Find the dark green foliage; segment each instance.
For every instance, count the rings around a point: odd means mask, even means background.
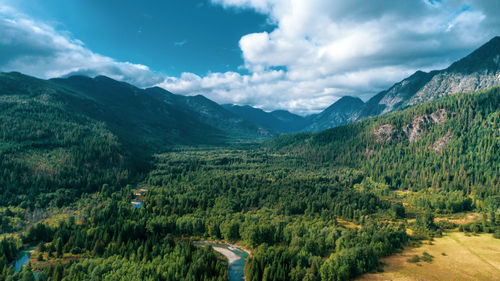
[[[53,234],[53,230],[49,227],[43,223],[39,223],[35,225],[30,227],[27,231],[23,238],[23,242],[29,244],[33,244],[37,242],[47,242],[52,240]]]
[[[45,207],[51,202],[58,207],[67,203],[83,192],[93,191],[105,182],[121,184],[130,179],[130,175],[135,169],[130,155],[115,136],[104,124],[68,109],[68,98],[75,98],[72,94],[45,81],[13,73],[0,75],[0,205],[16,205],[20,204],[24,207]]]
[[[322,259],[337,253],[344,266],[349,268],[349,277],[377,268],[379,258],[390,254],[403,246],[408,240],[404,227],[373,223],[368,217],[372,214],[391,212],[404,217],[404,207],[398,204],[392,205],[369,191],[352,188],[364,179],[356,170],[346,169],[308,162],[284,155],[270,155],[257,151],[212,150],[204,151],[185,151],[158,156],[158,169],[151,172],[146,181],[153,186],[144,207],[162,218],[163,224],[155,223],[154,228],[161,233],[167,231],[181,235],[208,236],[215,239],[240,240],[246,245],[256,249],[247,263],[245,270],[247,280],[305,280],[321,280]],[[351,220],[365,220],[364,224],[360,231],[344,229],[336,225],[336,217]]]
[[[24,208],[41,208],[51,204],[60,207],[79,197],[82,192],[94,192],[104,183],[122,187],[127,182],[135,179],[137,174],[149,168],[148,163],[151,153],[167,150],[168,146],[180,144],[206,144],[223,143],[226,139],[220,131],[206,124],[191,111],[159,100],[149,95],[147,91],[102,76],[91,78],[77,76],[66,79],[41,80],[18,73],[0,73],[0,206],[20,205]]]
[[[10,264],[14,261],[17,255],[19,248],[19,242],[11,238],[2,238],[0,242],[0,280],[4,280],[11,270],[10,268]]]
[[[52,280],[88,280],[98,277],[104,280],[227,280],[227,261],[216,256],[215,252],[209,247],[199,248],[188,242],[175,243],[170,233],[151,232],[146,229],[151,221],[157,221],[150,215],[132,209],[129,202],[117,200],[117,196],[112,196],[116,199],[108,199],[100,204],[99,208],[90,207],[83,211],[87,212],[88,222],[82,225],[76,225],[74,219],[63,221],[52,231],[53,235],[50,252],[55,251],[57,259],[61,257],[66,253],[72,252],[78,254],[82,253],[89,258],[71,263],[63,263],[46,268],[43,273],[47,276],[52,276]],[[41,239],[33,235],[35,241]],[[38,225],[32,229],[41,229]]]
[[[422,260],[429,263],[432,262],[434,257],[428,253],[424,251],[422,256]]]
[[[497,239],[500,239],[500,228],[497,228],[493,234],[493,237]]]

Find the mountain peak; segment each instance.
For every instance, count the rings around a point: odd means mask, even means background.
[[[326,109],[325,108],[324,112],[335,110],[333,111],[337,111],[339,110],[344,111],[351,108],[359,109],[360,107],[364,105],[364,103],[360,98],[351,96],[343,96],[331,105]]]
[[[454,63],[448,68],[446,70],[450,72],[469,74],[475,72],[482,72],[495,73],[500,71],[500,36],[496,36],[464,58]]]
[[[312,118],[311,123],[305,130],[308,131],[319,131],[334,127],[345,124],[352,115],[363,107],[364,103],[360,98],[349,96],[344,96],[338,100],[323,111],[317,115]]]

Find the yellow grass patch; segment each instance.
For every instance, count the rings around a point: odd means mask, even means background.
[[[445,217],[439,217],[435,218],[435,222],[444,221],[449,221],[459,225],[469,224],[468,223],[480,221],[482,219],[482,215],[478,213],[460,213],[462,214],[449,215]]]
[[[418,248],[409,248],[400,253],[384,259],[384,272],[365,274],[356,280],[391,280],[398,281],[443,280],[500,280],[500,239],[493,238],[491,234],[483,234],[475,236],[467,236],[463,233],[454,232],[445,234],[442,238],[436,238],[432,245],[425,244]],[[407,260],[416,255],[422,257],[424,251],[433,256],[433,261],[429,263],[424,261],[416,263],[412,263]]]
[[[338,218],[336,219],[337,223],[341,226],[345,228],[361,228],[361,226],[354,223],[354,222]]]

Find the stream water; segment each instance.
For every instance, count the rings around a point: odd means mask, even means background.
[[[222,243],[195,242],[195,245],[202,246],[209,245],[213,247],[221,247],[226,249],[237,255],[239,259],[234,261],[234,262],[229,264],[228,272],[228,276],[230,281],[244,281],[244,269],[245,265],[248,255],[246,252],[232,246],[228,244]]]
[[[14,263],[15,269],[17,271],[23,270],[21,269],[29,262],[30,258],[30,253],[27,251],[29,250],[24,250],[19,253],[18,258],[17,258]]]

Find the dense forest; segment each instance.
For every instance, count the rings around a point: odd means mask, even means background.
[[[279,137],[262,144],[240,144],[229,146],[170,147],[168,152],[155,154],[142,178],[130,176],[136,168],[129,165],[133,152],[107,126],[81,115],[65,115],[55,104],[45,105],[41,97],[24,100],[2,95],[3,116],[1,143],[2,193],[1,197],[0,280],[42,280],[228,280],[227,260],[209,247],[196,246],[192,241],[207,240],[235,242],[252,252],[245,266],[245,280],[349,280],[363,273],[382,269],[380,259],[397,252],[421,239],[432,239],[448,229],[470,232],[491,232],[500,238],[500,128],[500,87],[481,92],[453,95],[401,111],[313,134],[305,133]],[[436,221],[435,216],[474,211],[484,215],[481,221],[459,226],[447,221]],[[20,248],[35,246],[30,263],[19,272],[15,272],[12,262]],[[32,110],[32,119],[21,122],[23,110]],[[60,215],[56,218],[35,215],[42,210]],[[31,131],[35,124],[42,129],[39,135]],[[130,203],[139,199],[143,205],[136,208]],[[90,173],[90,167],[99,167],[99,173]]]

